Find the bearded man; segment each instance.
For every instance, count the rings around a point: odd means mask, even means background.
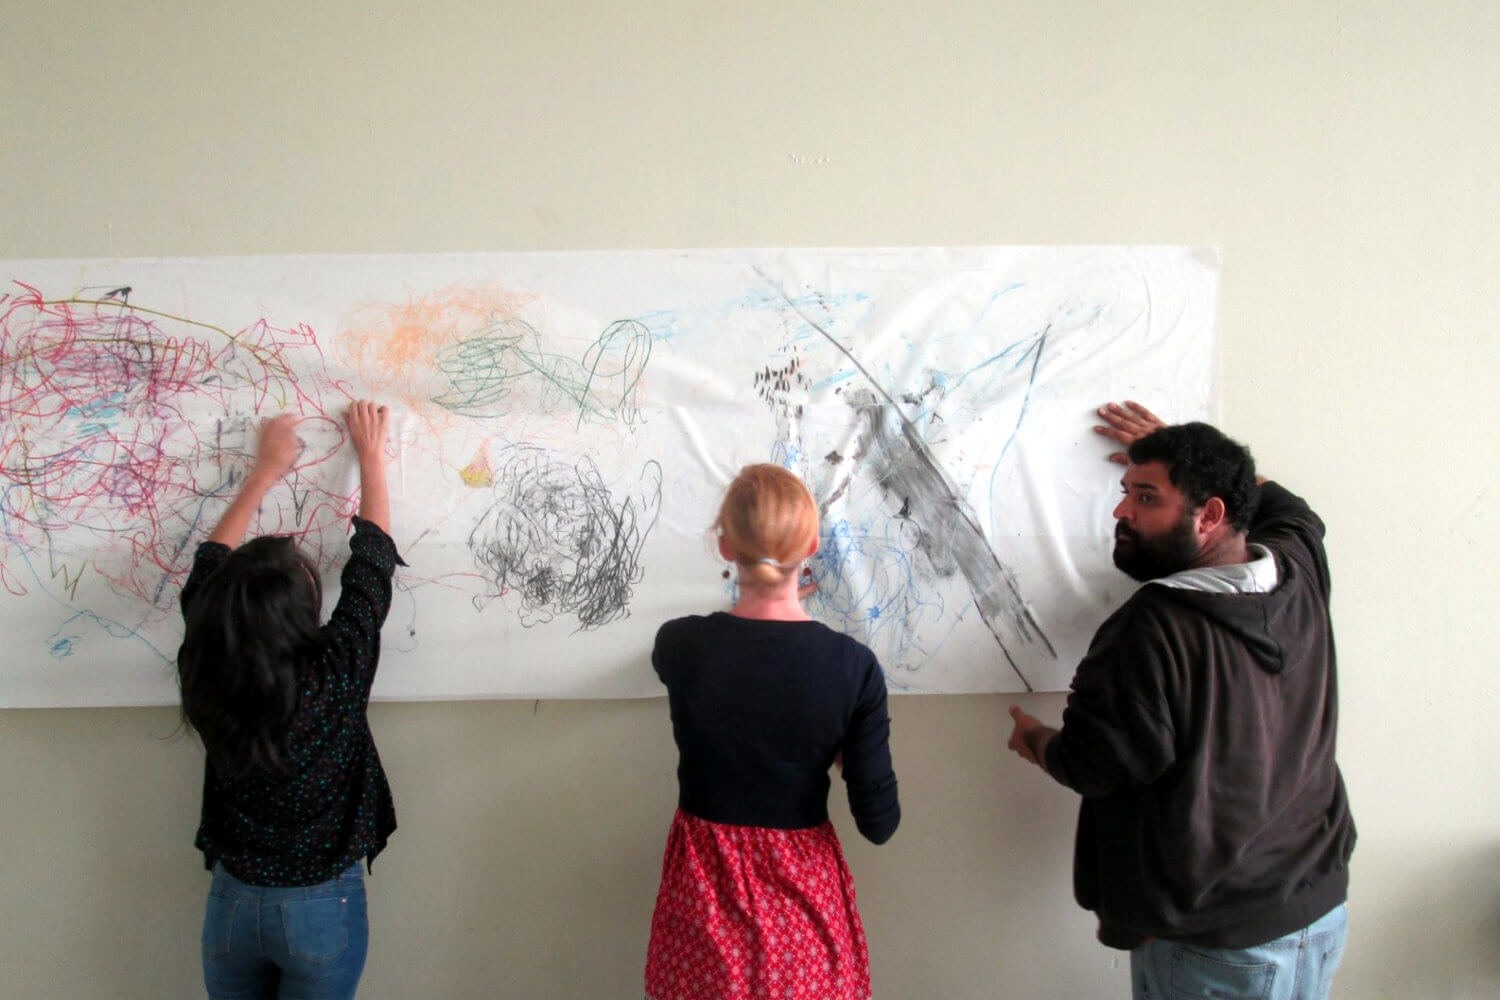
[[[1144,585],[1100,626],[1072,681],[1060,729],[1052,729],[1013,705],[1010,748],[1082,797],[1075,850],[1074,887],[1078,903],[1097,914],[1101,943],[1129,951],[1135,1000],[1235,996],[1304,1000],[1326,997],[1347,937],[1345,904],[1355,832],[1336,758],[1337,689],[1323,523],[1304,501],[1273,482],[1257,479],[1249,451],[1206,423],[1167,426],[1144,407],[1131,402],[1101,406],[1096,431],[1127,447],[1110,458],[1126,467],[1115,517],[1114,564]]]

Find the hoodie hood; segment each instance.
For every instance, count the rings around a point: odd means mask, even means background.
[[[1266,593],[1230,593],[1210,592],[1155,584],[1157,596],[1190,607],[1226,628],[1242,640],[1257,666],[1267,673],[1278,674],[1287,669],[1287,664],[1300,662],[1297,650],[1286,645],[1302,637],[1310,637],[1306,615],[1318,613],[1318,605],[1305,580],[1291,561],[1273,552],[1280,580],[1275,588]]]

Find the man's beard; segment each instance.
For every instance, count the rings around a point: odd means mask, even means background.
[[[1116,542],[1113,552],[1113,561],[1118,568],[1136,580],[1143,582],[1158,579],[1189,568],[1197,555],[1199,547],[1194,532],[1194,515],[1185,511],[1181,520],[1165,533],[1152,537],[1144,536],[1118,521],[1115,531]]]

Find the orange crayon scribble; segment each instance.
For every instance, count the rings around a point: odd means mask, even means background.
[[[372,388],[400,396],[412,409],[425,408],[433,395],[435,363],[441,350],[470,339],[512,319],[536,296],[508,292],[494,285],[447,287],[423,296],[410,294],[405,302],[370,302],[357,306],[350,315],[341,339],[341,351]]]

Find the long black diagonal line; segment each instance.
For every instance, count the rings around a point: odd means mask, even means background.
[[[1042,640],[1052,657],[1056,656],[1055,650],[1025,604],[1013,579],[985,539],[984,533],[914,425],[906,417],[897,403],[853,353],[810,317],[786,294],[781,285],[752,263],[751,269],[775,290],[785,304],[813,329],[849,360],[887,404],[901,423],[904,440],[916,453],[922,465],[941,486],[967,529],[983,544],[979,546],[992,564],[991,568],[1004,581],[1025,623]],[[1003,655],[1028,692],[1035,689],[1020,668],[1002,636],[996,619],[1002,608],[994,606],[984,597],[988,588],[982,586],[971,564],[961,561],[959,565],[969,585],[982,619],[996,641]]]

